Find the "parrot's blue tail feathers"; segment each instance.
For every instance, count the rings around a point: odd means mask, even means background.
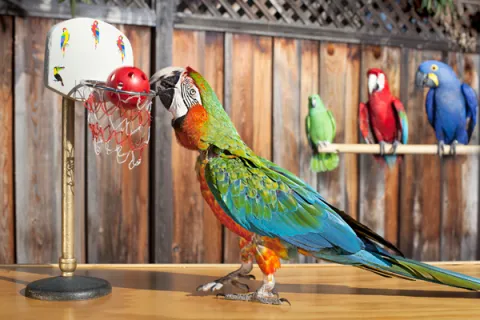
[[[381,164],[386,164],[390,169],[394,167],[395,167],[396,164],[401,162],[402,158],[402,156],[393,155],[379,156],[378,155],[373,157]]]
[[[341,256],[316,256],[319,258],[338,263],[349,264],[375,273],[387,277],[397,277],[412,280],[421,280],[450,286],[475,291],[480,291],[480,279],[437,267],[413,260],[378,251],[372,252],[366,250],[362,250],[354,254]]]
[[[339,163],[339,157],[337,154],[333,153],[317,153],[312,156],[310,164],[310,167],[313,172],[322,172],[331,171],[335,169],[338,165]]]

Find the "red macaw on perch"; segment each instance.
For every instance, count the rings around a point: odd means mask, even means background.
[[[384,155],[385,151],[385,143],[393,143],[393,152],[394,154],[399,143],[406,144],[408,139],[408,122],[406,113],[402,102],[396,97],[391,94],[387,78],[384,72],[381,69],[373,68],[368,70],[367,74],[368,80],[368,91],[369,99],[367,103],[360,103],[359,110],[359,122],[361,134],[367,143],[379,143],[381,148],[381,156],[375,156],[376,159],[386,163],[390,167],[394,166],[397,160],[401,160],[401,156],[391,155]]]

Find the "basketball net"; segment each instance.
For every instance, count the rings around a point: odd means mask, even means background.
[[[117,162],[121,164],[128,162],[129,169],[132,169],[141,163],[143,151],[148,145],[150,139],[151,113],[152,100],[155,95],[154,93],[141,93],[124,91],[108,87],[104,82],[90,81],[82,81],[83,88],[78,88],[77,93],[84,96],[84,105],[88,112],[87,122],[92,135],[95,153],[98,155],[103,152],[109,155],[115,152]]]

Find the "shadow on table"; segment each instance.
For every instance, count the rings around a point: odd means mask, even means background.
[[[211,295],[215,293],[204,293],[196,292],[195,288],[200,285],[205,283],[214,281],[217,277],[201,275],[173,273],[162,271],[138,270],[122,270],[78,269],[75,274],[79,275],[90,276],[106,279],[111,283],[113,287],[150,290],[189,292],[191,296],[202,296]],[[400,289],[359,288],[351,287],[345,285],[319,284],[284,284],[278,283],[277,288],[280,293],[303,293],[326,294],[341,294],[389,296],[424,297],[447,298],[460,298],[473,299],[480,298],[480,292],[460,291],[444,291]],[[58,269],[54,268],[23,267],[19,268],[17,266],[14,271],[46,275],[47,276],[55,276],[59,275]],[[0,276],[0,281],[6,281],[26,285],[30,282],[22,278],[22,273],[18,273],[13,277]],[[262,282],[259,281],[246,281],[252,290],[258,288]],[[231,286],[226,285],[225,292],[228,292]],[[0,269],[9,270],[13,269],[5,267]]]

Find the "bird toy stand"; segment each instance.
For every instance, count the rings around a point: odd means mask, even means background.
[[[28,284],[25,291],[25,296],[31,298],[43,300],[82,300],[105,296],[111,293],[112,288],[109,282],[105,280],[97,278],[73,275],[77,266],[77,262],[74,256],[74,101],[63,97],[62,102],[62,228],[61,232],[62,236],[62,254],[59,260],[59,267],[61,271],[61,276],[43,279]]]
[[[88,113],[88,124],[92,135],[96,153],[100,154],[103,150],[108,154],[115,152],[119,163],[128,162],[130,170],[141,163],[141,153],[149,143],[151,117],[150,113],[152,100],[155,95],[145,74],[133,66],[133,52],[128,38],[116,28],[103,21],[85,18],[77,18],[64,21],[52,27],[47,36],[46,43],[44,78],[46,87],[62,96],[62,225],[61,230],[62,250],[59,262],[60,276],[43,279],[28,284],[25,291],[25,297],[43,300],[83,300],[101,297],[111,293],[112,287],[108,281],[97,278],[74,275],[77,263],[74,253],[74,115],[75,101],[82,101]]]

